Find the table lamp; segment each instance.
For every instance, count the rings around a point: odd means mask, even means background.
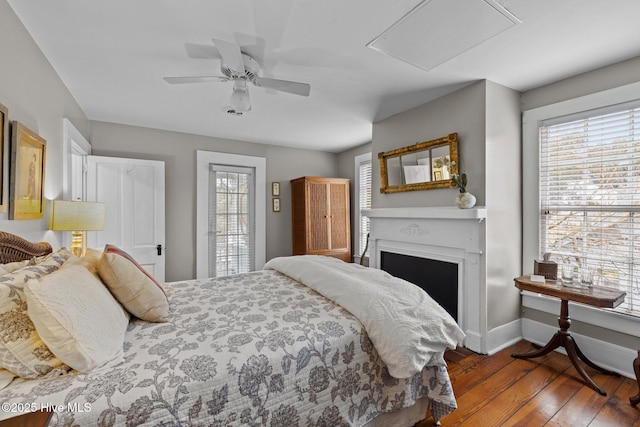
[[[70,250],[75,255],[81,257],[85,256],[86,252],[86,231],[95,231],[104,229],[105,212],[105,204],[96,202],[59,200],[53,200],[52,207],[50,225],[50,230],[61,231],[72,231],[72,237]]]

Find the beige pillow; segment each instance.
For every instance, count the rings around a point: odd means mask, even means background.
[[[109,362],[122,360],[123,354],[123,345],[129,318],[128,314],[113,297],[106,287],[91,272],[81,265],[71,265],[39,279],[30,280],[25,287],[25,294],[27,299],[28,313],[39,335],[53,353],[67,365],[81,372],[88,372]]]
[[[154,322],[167,322],[169,312],[169,303],[163,287],[126,252],[112,245],[106,245],[102,255],[98,262],[98,272],[102,280],[120,303],[133,315],[143,320]]]
[[[0,366],[23,378],[34,378],[45,375],[57,368],[64,370],[69,370],[59,359],[54,356],[38,334],[27,312],[27,303],[24,291],[25,283],[32,279],[37,279],[55,271],[71,256],[70,252],[65,249],[61,249],[43,258],[39,264],[27,266],[6,275],[0,277]]]

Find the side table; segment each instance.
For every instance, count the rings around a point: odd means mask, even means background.
[[[561,302],[560,315],[558,322],[560,328],[547,344],[542,348],[521,354],[512,354],[513,357],[525,359],[543,356],[561,346],[565,348],[568,356],[573,365],[588,385],[595,389],[600,395],[606,396],[606,392],[595,383],[580,364],[579,359],[592,368],[609,375],[620,375],[600,367],[587,358],[579,348],[568,330],[571,324],[568,301],[572,301],[601,308],[614,308],[623,302],[626,293],[608,288],[596,287],[589,288],[564,286],[560,281],[548,280],[544,282],[534,282],[530,280],[530,276],[523,276],[515,279],[515,286],[520,289],[559,298]]]
[[[638,394],[629,398],[632,405],[637,405],[640,401],[640,350],[638,350],[638,357],[634,360],[633,365],[634,370],[638,384],[639,391]]]

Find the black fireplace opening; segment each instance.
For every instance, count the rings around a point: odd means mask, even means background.
[[[418,286],[425,291],[437,302],[457,321],[458,305],[458,265],[454,263],[396,253],[381,251],[381,269],[394,276],[401,278]]]

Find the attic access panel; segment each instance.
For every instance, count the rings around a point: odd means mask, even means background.
[[[521,22],[519,19],[494,0],[425,0],[369,43],[367,46],[400,60],[427,71],[461,54],[479,44]]]

